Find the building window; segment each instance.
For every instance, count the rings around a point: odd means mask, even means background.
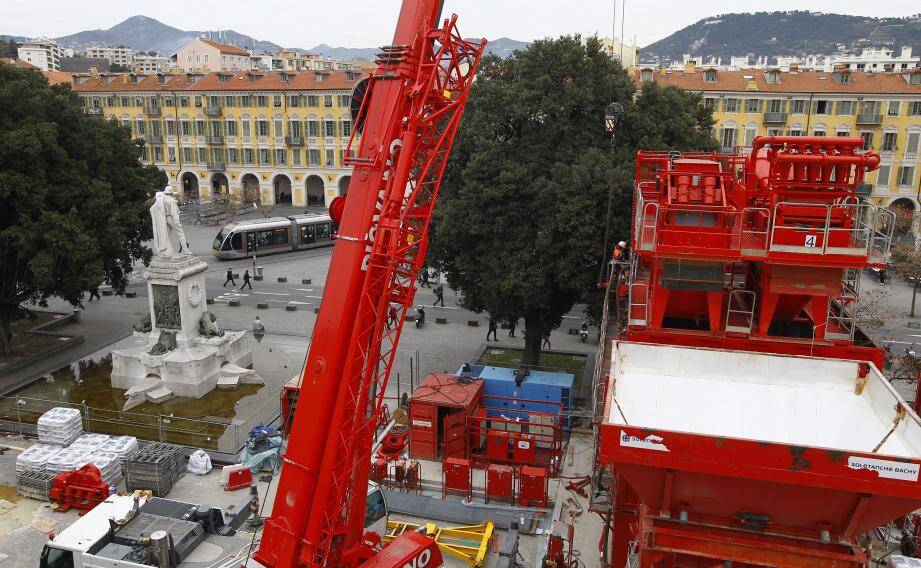
[[[189,97],[187,96],[180,96],[179,99],[179,106],[183,108],[188,108],[189,106]]]
[[[207,149],[205,148],[197,148],[198,159],[198,163],[203,164],[207,163]]]
[[[724,104],[724,112],[729,113],[738,113],[739,99],[733,98],[726,98]]]
[[[275,95],[277,96],[273,96],[273,107],[276,108],[281,108],[282,106],[282,97],[279,95]]]
[[[317,108],[319,105],[319,97],[315,95],[308,95],[307,98],[307,105],[308,107]]]
[[[241,108],[251,108],[252,104],[252,97],[249,95],[242,95],[240,99],[240,103]]]
[[[891,117],[899,116],[900,112],[900,101],[889,101],[887,111],[887,115]]]
[[[724,128],[722,133],[721,140],[722,146],[725,150],[729,150],[733,148],[736,144],[736,130],[733,126],[729,128]]]
[[[196,136],[204,136],[206,132],[206,123],[202,120],[196,120],[195,125],[195,132]]]
[[[896,150],[897,132],[885,132],[883,135],[882,145],[881,150],[884,152],[892,152]]]
[[[270,165],[271,160],[270,149],[259,149],[259,165]]]
[[[275,138],[284,138],[283,125],[283,120],[279,119],[274,119],[274,134]]]
[[[314,138],[319,137],[319,122],[315,120],[307,120],[307,126],[308,136]]]
[[[250,122],[249,117],[241,117],[242,133],[242,137],[247,138],[251,137]]]
[[[224,99],[224,105],[227,107],[233,108],[238,106],[237,103],[237,97],[235,96],[225,96]]]
[[[912,187],[914,179],[914,166],[903,166],[899,168],[898,179],[898,185],[901,187]]]
[[[324,128],[323,133],[324,137],[336,137],[336,126],[335,121],[329,120],[325,120],[323,126]]]
[[[815,101],[816,114],[826,115],[831,113],[831,107],[832,106],[830,101],[823,100]]]
[[[288,98],[288,106],[291,107],[300,107],[300,96],[298,95],[289,95]]]
[[[843,129],[838,129],[836,132],[836,136],[839,137],[848,137],[850,134],[849,130],[845,128],[841,128]]]
[[[909,110],[909,116],[921,116],[921,101],[914,101],[910,103]],[[917,73],[916,76],[921,77],[921,73]]]
[[[257,137],[269,137],[269,125],[267,120],[261,119],[257,121]]]
[[[335,150],[331,149],[325,149],[325,165],[328,167],[335,167]]]
[[[275,149],[275,165],[282,165],[286,164],[286,149]]]
[[[261,95],[256,97],[257,101],[257,107],[266,107],[268,104],[268,97],[266,96]]]
[[[803,130],[799,129],[790,129],[789,132],[789,136],[803,136],[804,134]]]
[[[172,164],[176,163],[176,153],[175,148],[169,146],[168,151],[168,161],[171,165]]]
[[[784,106],[784,101],[779,99],[768,100],[768,108],[767,112],[778,113],[783,112]]]
[[[190,136],[192,131],[191,124],[188,120],[181,120],[180,123],[180,134],[185,137]]]
[[[228,162],[232,164],[239,164],[239,150],[236,148],[228,148],[227,152],[228,154]]]
[[[704,82],[709,83],[715,83],[717,80],[717,75],[715,70],[706,70],[703,75],[704,79]]]
[[[253,149],[249,148],[243,148],[243,159],[245,164],[254,164],[254,153]]]
[[[320,151],[317,149],[309,149],[308,152],[309,166],[318,166],[320,162]]]
[[[349,95],[339,95],[339,105],[340,107],[348,109],[350,106],[351,96]]]
[[[162,147],[158,146],[153,146],[153,159],[155,163],[163,163],[163,154]]]
[[[883,165],[878,168],[877,173],[876,181],[875,185],[878,187],[888,187],[889,184],[890,172],[891,167],[888,165]]]
[[[823,129],[814,129],[812,135],[814,136],[823,137],[827,135],[827,132]]]
[[[863,132],[859,135],[864,139],[864,143],[862,147],[864,150],[868,150],[872,149],[873,143],[873,132]]]
[[[201,96],[195,96],[195,107],[200,109],[203,105],[203,97]]]
[[[756,113],[760,111],[761,105],[761,101],[758,99],[746,99],[746,113]]]
[[[183,147],[181,150],[182,160],[186,163],[191,163],[193,160],[193,149],[188,147]]]
[[[853,101],[839,101],[837,104],[837,113],[840,115],[852,115],[854,105]]]
[[[753,126],[748,126],[745,128],[743,145],[746,147],[751,147],[757,134],[757,127]]]
[[[344,120],[341,122],[342,136],[343,138],[347,138],[351,136],[351,120]]]
[[[292,166],[301,166],[301,152],[299,148],[291,148]]]
[[[169,136],[174,136],[176,135],[176,131],[175,122],[171,120],[167,120],[169,121],[165,121],[166,127],[166,135]]]
[[[324,107],[333,107],[333,96],[331,95],[325,95],[323,96],[324,102]]]
[[[236,121],[228,120],[225,127],[226,135],[229,137],[237,137],[237,125]]]
[[[780,72],[775,70],[765,72],[765,79],[768,84],[778,84],[781,82],[780,77]]]
[[[919,146],[919,139],[921,139],[921,132],[908,132],[907,141],[905,151],[905,159],[916,159],[918,154]]]
[[[717,99],[712,97],[708,97],[704,98],[704,107],[711,111],[715,111],[717,107]]]

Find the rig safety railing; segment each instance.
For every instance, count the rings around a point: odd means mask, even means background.
[[[871,256],[874,250],[880,257],[888,254],[892,233],[891,224],[887,227],[878,221],[881,215],[886,218],[890,212],[870,204],[849,202],[834,204],[799,202],[778,202],[774,207],[770,232],[770,251],[817,255]],[[794,216],[799,210],[803,218],[809,218],[818,224],[810,226],[806,223],[791,223],[777,220],[783,216]]]
[[[728,299],[725,326],[725,331],[739,333],[750,334],[753,326],[756,300],[756,295],[754,291],[738,289],[730,291]]]

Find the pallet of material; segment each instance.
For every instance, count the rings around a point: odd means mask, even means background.
[[[147,446],[134,452],[125,459],[123,465],[123,472],[127,491],[142,490],[151,490],[156,497],[165,497],[185,471],[185,466],[182,447],[161,443],[152,443]]]
[[[17,493],[22,496],[45,501],[50,501],[50,491],[53,481],[55,475],[43,471],[27,470],[17,474]]]

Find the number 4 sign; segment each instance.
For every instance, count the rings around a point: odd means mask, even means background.
[[[806,235],[805,240],[804,246],[809,248],[813,248],[816,247],[816,235],[812,234],[808,235]]]

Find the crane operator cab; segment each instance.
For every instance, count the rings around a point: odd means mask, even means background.
[[[386,534],[387,530],[387,521],[389,513],[383,493],[377,483],[369,481],[364,524],[365,531],[373,531],[380,535]]]

